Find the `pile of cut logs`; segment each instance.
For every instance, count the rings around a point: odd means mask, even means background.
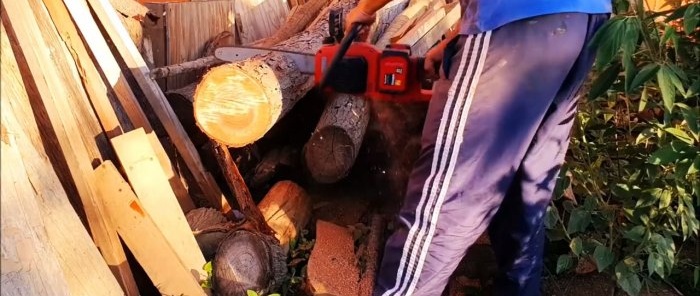
[[[244,295],[247,290],[269,293],[277,290],[286,276],[288,247],[310,220],[311,200],[301,183],[280,175],[282,166],[300,164],[314,183],[333,184],[348,176],[366,139],[372,131],[390,140],[389,151],[404,165],[407,145],[417,149],[417,141],[399,135],[406,130],[419,131],[425,106],[396,106],[369,102],[366,98],[344,94],[314,99],[312,78],[301,74],[293,62],[275,52],[228,64],[211,56],[216,47],[234,44],[270,47],[315,53],[328,31],[328,9],[352,9],[357,0],[259,1],[216,0],[196,3],[223,2],[231,9],[208,9],[236,20],[236,25],[215,34],[195,49],[180,49],[190,60],[156,67],[165,61],[154,48],[157,40],[144,25],[156,22],[168,13],[206,22],[187,13],[193,9],[152,8],[168,1],[126,0],[27,0],[1,2],[2,53],[2,133],[1,137],[3,288],[27,295],[143,295],[151,288],[164,295]],[[457,2],[440,0],[394,0],[378,13],[378,21],[370,30],[370,41],[381,47],[393,42],[408,44],[415,54],[423,54],[456,24],[460,12]],[[178,28],[198,31],[198,23],[187,23]],[[205,269],[209,261],[213,267],[212,275]],[[162,80],[186,74],[171,82]],[[282,135],[296,135],[284,141]]]

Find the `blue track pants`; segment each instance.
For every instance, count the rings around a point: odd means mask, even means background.
[[[586,45],[608,16],[571,13],[547,15],[523,20],[481,34],[462,36],[446,49],[442,69],[443,79],[436,81],[422,136],[422,150],[411,174],[404,203],[398,217],[400,226],[387,241],[374,295],[441,295],[449,278],[468,249],[484,231],[488,231],[499,262],[500,274],[493,287],[498,295],[539,295],[544,239],[543,217],[568,146],[569,136],[577,107],[577,93],[590,70],[594,57],[594,50]]]

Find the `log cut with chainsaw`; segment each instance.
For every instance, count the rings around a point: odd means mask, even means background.
[[[211,138],[232,147],[242,147],[259,139],[307,93],[314,85],[313,77],[306,71],[302,71],[306,65],[299,65],[298,61],[281,52],[273,51],[254,52],[252,57],[212,68],[198,85],[194,95],[194,111],[198,126]],[[291,50],[312,55],[322,46],[322,42],[328,31],[328,22],[323,20],[327,16],[322,14],[315,22],[304,31],[272,47],[279,50]],[[356,5],[355,0],[335,1],[328,8],[348,10]]]

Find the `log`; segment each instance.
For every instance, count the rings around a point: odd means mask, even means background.
[[[300,32],[317,16],[319,11],[328,3],[328,0],[311,0],[311,1],[295,6],[290,10],[285,20],[280,27],[275,33],[268,37],[260,40],[253,43],[254,46],[259,47],[267,47],[272,46],[291,37],[292,36]]]
[[[277,174],[284,170],[292,170],[297,167],[299,153],[299,149],[289,145],[279,148],[274,148],[263,157],[255,167],[249,181],[251,188],[257,188],[271,181],[275,176]]]
[[[461,10],[459,6],[454,4],[452,8],[450,3],[445,7],[448,9],[448,13],[432,28],[416,42],[411,47],[411,53],[420,56],[425,55],[425,53],[442,39],[449,31],[458,30],[459,22],[461,15]]]
[[[346,94],[334,94],[323,113],[314,132],[304,148],[304,159],[307,170],[315,181],[321,183],[334,183],[345,177],[353,166],[359,152],[370,117],[370,110],[368,102],[363,97]]]
[[[104,214],[103,201],[95,192],[95,183],[92,176],[92,162],[101,160],[96,143],[102,133],[92,110],[82,110],[90,105],[77,83],[78,72],[71,73],[67,49],[61,47],[53,27],[41,3],[37,1],[3,1],[2,6],[2,22],[17,58],[28,94],[28,102],[31,104],[44,145],[51,148],[46,150],[54,165],[59,164],[60,169],[56,170],[65,188],[74,188],[81,201],[73,204],[82,205],[94,240],[108,264],[114,268],[117,276],[127,274],[126,258],[113,226]],[[95,286],[82,286],[77,288],[86,289],[78,295],[89,295],[104,294],[105,290],[115,292],[108,284],[95,290]],[[94,124],[100,132],[91,134]]]
[[[214,257],[217,248],[220,242],[227,236],[228,232],[226,231],[210,231],[212,228],[217,227],[221,229],[225,229],[222,225],[229,223],[228,219],[219,212],[211,208],[197,208],[187,213],[186,217],[189,225],[194,234],[198,244],[206,260],[211,261]]]
[[[276,291],[280,286],[286,275],[286,256],[282,249],[273,237],[256,232],[245,230],[236,230],[227,236],[220,244],[212,263],[214,290],[218,295],[246,295],[247,290],[257,291],[262,296]]]
[[[227,147],[212,140],[215,155],[227,182],[237,201],[241,211],[246,217],[252,221],[256,229],[263,234],[273,234],[274,232],[265,222],[265,220],[263,216],[253,200],[249,190],[234,161],[233,160]]]
[[[436,9],[430,10],[419,20],[414,23],[413,27],[409,30],[400,38],[395,42],[397,43],[412,46],[420,39],[425,35],[437,24],[443,19],[448,11],[448,8],[443,6]]]
[[[258,206],[264,217],[266,222],[275,232],[275,236],[278,240],[285,254],[289,251],[290,243],[297,239],[299,235],[309,221],[311,216],[311,200],[305,190],[298,185],[290,181],[280,181],[273,186],[261,201]]]
[[[2,253],[1,276],[3,295],[125,295],[137,295],[128,264],[124,260],[121,267],[112,265],[115,271],[124,271],[122,279],[131,288],[121,288],[70,202],[46,152],[56,147],[46,146],[32,111],[26,86],[32,87],[31,78],[23,75],[13,53],[18,48],[11,45],[4,24],[7,20],[3,3],[0,54],[2,85],[0,89],[0,118],[1,162],[0,208]]]
[[[385,224],[382,216],[378,214],[374,214],[371,219],[369,236],[364,245],[364,251],[363,257],[359,258],[360,261],[365,268],[361,270],[360,289],[359,296],[368,296],[372,295],[373,287],[374,289],[379,263],[378,261],[381,253],[381,247],[383,243],[384,228]]]
[[[239,62],[222,65],[211,69],[203,78],[196,89],[194,109],[196,121],[201,129],[211,138],[232,147],[242,147],[263,137],[275,123],[291,109],[313,86],[313,77],[302,74],[292,60],[282,54],[272,52]],[[312,25],[304,31],[275,46],[275,48],[286,49],[314,54],[319,48],[328,31],[327,14],[321,14]],[[347,11],[356,4],[355,0],[341,1],[335,0],[328,8],[341,8]]]
[[[153,69],[150,74],[151,78],[155,79],[159,79],[177,75],[193,71],[206,69],[223,62],[213,56],[207,56],[191,61],[189,61],[178,64],[162,67]]]

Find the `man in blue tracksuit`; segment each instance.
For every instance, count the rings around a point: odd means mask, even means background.
[[[543,217],[567,149],[570,130],[575,116],[578,91],[585,79],[594,59],[594,50],[586,45],[611,12],[611,0],[461,0],[462,17],[460,29],[426,54],[426,69],[431,71],[433,62],[442,62],[440,80],[436,81],[423,131],[421,152],[410,177],[404,204],[398,216],[400,226],[387,241],[374,295],[441,295],[450,276],[468,249],[484,231],[488,231],[501,271],[494,285],[496,295],[539,295],[544,239]],[[375,12],[391,0],[362,0],[346,17],[346,29],[353,23],[372,24]]]

